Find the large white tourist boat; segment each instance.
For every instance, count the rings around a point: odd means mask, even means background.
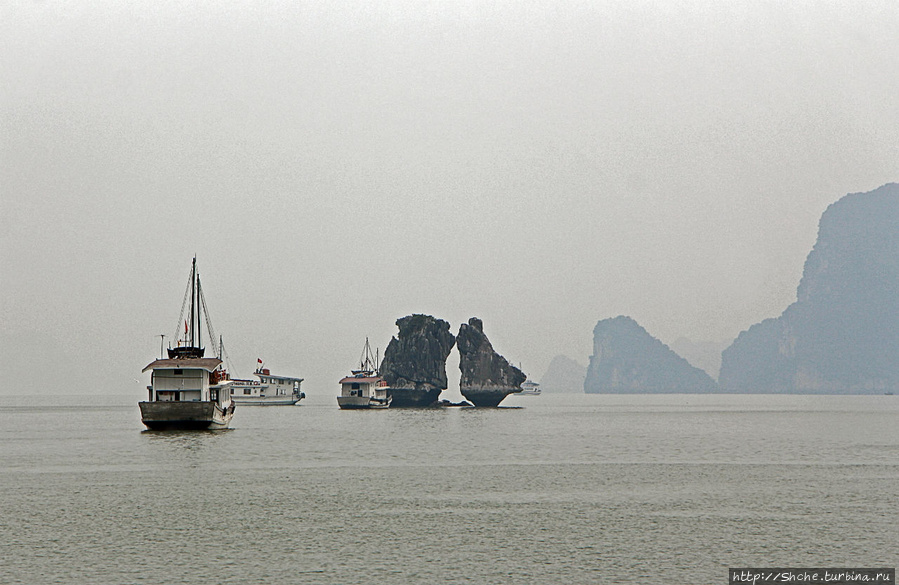
[[[359,369],[351,371],[351,375],[340,380],[341,392],[337,399],[340,409],[359,409],[386,408],[390,407],[391,399],[387,383],[379,374],[377,357],[373,357],[367,337],[361,359]]]
[[[258,380],[232,379],[230,386],[231,397],[234,402],[241,405],[294,405],[306,396],[300,389],[303,378],[273,375],[268,368],[264,368],[261,360],[257,360],[259,365],[254,373]]]
[[[529,380],[527,380],[520,385],[522,390],[514,395],[525,396],[539,396],[541,393],[540,387],[539,389],[540,384]]]
[[[167,348],[167,357],[160,357],[144,368],[143,372],[151,371],[151,383],[148,387],[148,401],[139,402],[142,421],[149,429],[221,429],[229,427],[235,408],[229,389],[231,382],[222,366],[221,356],[206,358],[201,336],[201,322],[205,318],[211,339],[214,339],[197,268],[194,258],[178,328],[184,323],[184,333],[178,335],[176,347]],[[189,296],[189,321],[184,318]]]

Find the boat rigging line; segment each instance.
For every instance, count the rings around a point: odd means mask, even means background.
[[[174,336],[171,338],[177,341],[181,338],[181,332],[182,324],[185,323],[184,316],[187,305],[188,299],[193,281],[193,269],[192,267],[184,295],[181,310],[175,332]]]

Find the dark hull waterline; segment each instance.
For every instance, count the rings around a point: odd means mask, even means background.
[[[234,413],[235,406],[232,404],[224,410],[215,403],[207,401],[187,402],[158,402],[139,402],[143,424],[153,430],[195,430],[227,428]]]
[[[177,421],[153,422],[143,421],[149,430],[210,430],[213,421],[195,421],[187,420],[185,421]]]

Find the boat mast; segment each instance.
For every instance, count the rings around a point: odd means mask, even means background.
[[[360,363],[360,367],[362,371],[369,371],[374,372],[377,376],[378,367],[377,358],[372,354],[368,337],[366,337],[365,345]]]
[[[190,318],[190,324],[189,339],[191,347],[197,347],[194,343],[195,304],[196,292],[196,255],[193,259],[191,275],[191,295]]]
[[[175,337],[178,341],[177,347],[168,349],[170,358],[198,358],[203,357],[201,322],[204,316],[208,322],[208,313],[205,309],[205,303],[200,282],[196,256],[193,257],[189,281],[185,290],[179,321],[179,330],[183,323],[184,332],[176,331]],[[186,316],[187,301],[190,296],[190,313]],[[210,331],[210,338],[213,343],[215,337]]]

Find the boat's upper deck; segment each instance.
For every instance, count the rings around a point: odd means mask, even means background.
[[[146,366],[142,371],[168,369],[199,369],[213,372],[223,361],[217,358],[186,358],[184,359],[158,359]]]
[[[380,382],[382,379],[376,376],[367,377],[363,376],[350,376],[344,378],[340,380],[339,384],[347,384],[351,383],[364,384],[372,384]]]

